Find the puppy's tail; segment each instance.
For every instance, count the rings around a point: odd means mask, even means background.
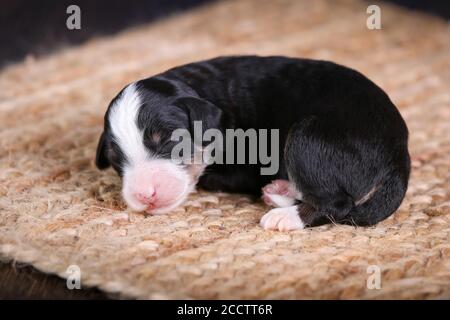
[[[368,226],[373,225],[385,219],[395,212],[401,204],[406,192],[408,179],[403,177],[403,175],[397,172],[389,175],[382,183],[375,186],[365,195],[359,199],[353,200],[353,204],[348,214],[339,222],[361,226]]]

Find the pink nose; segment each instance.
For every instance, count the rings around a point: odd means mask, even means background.
[[[143,204],[151,206],[155,201],[156,199],[156,191],[154,190],[149,193],[136,193],[135,196],[136,199]]]

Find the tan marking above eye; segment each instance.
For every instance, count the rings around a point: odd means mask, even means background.
[[[157,132],[155,132],[151,134],[151,138],[152,142],[157,143],[159,143],[161,139],[161,134]]]

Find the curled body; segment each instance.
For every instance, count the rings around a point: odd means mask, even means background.
[[[112,165],[123,179],[122,194],[131,209],[156,214],[163,214],[182,204],[186,197],[197,186],[205,189],[261,195],[267,204],[274,207],[261,218],[262,228],[282,231],[315,226],[330,222],[347,223],[364,226],[375,224],[391,215],[399,207],[407,189],[410,170],[407,127],[400,114],[385,92],[359,72],[332,62],[282,57],[234,56],[217,58],[176,67],[157,75],[129,84],[111,102],[105,115],[105,126],[98,145],[96,163],[101,170]],[[278,143],[270,145],[269,149],[279,155],[277,171],[272,174],[261,174],[261,168],[267,165],[260,162],[239,164],[221,163],[174,163],[171,152],[176,144],[171,137],[174,130],[183,129],[193,134],[196,120],[202,122],[202,130],[215,129],[224,134],[227,129],[257,129],[278,130]],[[205,150],[206,144],[198,145],[192,144],[192,150]],[[231,151],[225,147],[224,154]]]

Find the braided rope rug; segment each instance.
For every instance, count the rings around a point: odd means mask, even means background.
[[[73,264],[80,266],[82,286],[97,286],[102,290],[126,297],[157,298],[450,298],[450,203],[449,199],[450,133],[450,27],[443,20],[382,4],[382,30],[367,30],[366,25],[366,3],[355,1],[257,1],[244,0],[217,3],[112,37],[104,38],[39,59],[29,58],[2,71],[0,79],[0,257],[28,263],[43,271],[67,277],[66,269]],[[257,224],[268,207],[245,196],[197,191],[186,204],[170,215],[147,216],[127,211],[120,197],[120,181],[112,170],[100,172],[93,165],[96,143],[102,128],[103,114],[110,99],[128,82],[157,73],[175,65],[220,54],[277,54],[333,60],[360,70],[386,90],[401,111],[409,126],[413,171],[406,199],[396,214],[375,227],[328,226],[286,233],[263,231]],[[381,272],[381,289],[369,290],[367,284],[369,265],[377,265]]]

